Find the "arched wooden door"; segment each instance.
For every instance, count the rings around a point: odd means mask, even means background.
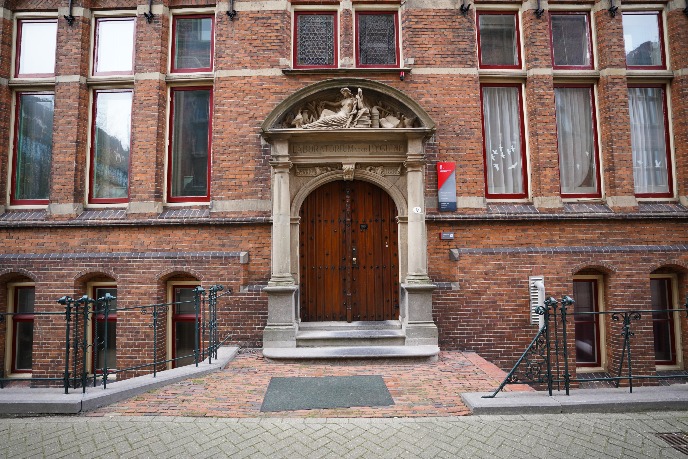
[[[301,208],[300,220],[300,316],[302,321],[366,321],[399,319],[399,285],[398,242],[395,204],[387,193],[373,184],[359,181],[335,181],[323,185],[308,196]]]

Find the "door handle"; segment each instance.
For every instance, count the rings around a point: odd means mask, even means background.
[[[353,257],[352,262],[353,265],[357,265],[357,258],[355,257]]]

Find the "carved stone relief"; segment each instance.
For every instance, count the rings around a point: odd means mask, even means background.
[[[397,176],[401,175],[401,165],[372,165],[356,164],[356,169],[362,170],[382,176]]]
[[[295,175],[298,177],[315,177],[337,169],[329,166],[321,166],[307,167],[297,166],[295,170]]]
[[[304,129],[308,130],[321,129],[327,130],[357,128],[408,128],[419,127],[419,122],[416,117],[393,105],[389,102],[383,101],[381,97],[376,100],[372,98],[364,97],[362,89],[359,87],[355,96],[349,88],[345,87],[340,89],[341,97],[337,100],[329,100],[325,97],[316,98],[302,104],[286,115],[279,127],[286,129]]]

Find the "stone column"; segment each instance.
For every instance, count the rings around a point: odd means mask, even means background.
[[[427,239],[425,222],[424,179],[425,163],[423,157],[423,151],[422,138],[411,138],[408,142],[408,151],[407,160],[405,164],[407,172],[408,215],[407,234],[408,273],[402,287],[401,316],[406,335],[406,345],[432,345],[437,346],[438,340],[437,328],[432,319],[432,293],[435,288],[428,277],[427,268]]]
[[[289,171],[291,166],[288,155],[288,141],[276,141],[272,146],[272,159],[271,166],[273,171],[272,184],[272,234],[271,277],[268,285],[264,290],[268,296],[268,316],[267,323],[263,336],[263,348],[276,347],[296,347],[295,335],[296,331],[295,298],[296,286],[291,271],[291,229]]]

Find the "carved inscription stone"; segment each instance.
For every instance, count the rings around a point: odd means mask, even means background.
[[[290,154],[296,156],[337,156],[342,155],[373,156],[402,155],[406,155],[406,145],[403,143],[392,143],[387,142],[383,143],[290,143]]]

